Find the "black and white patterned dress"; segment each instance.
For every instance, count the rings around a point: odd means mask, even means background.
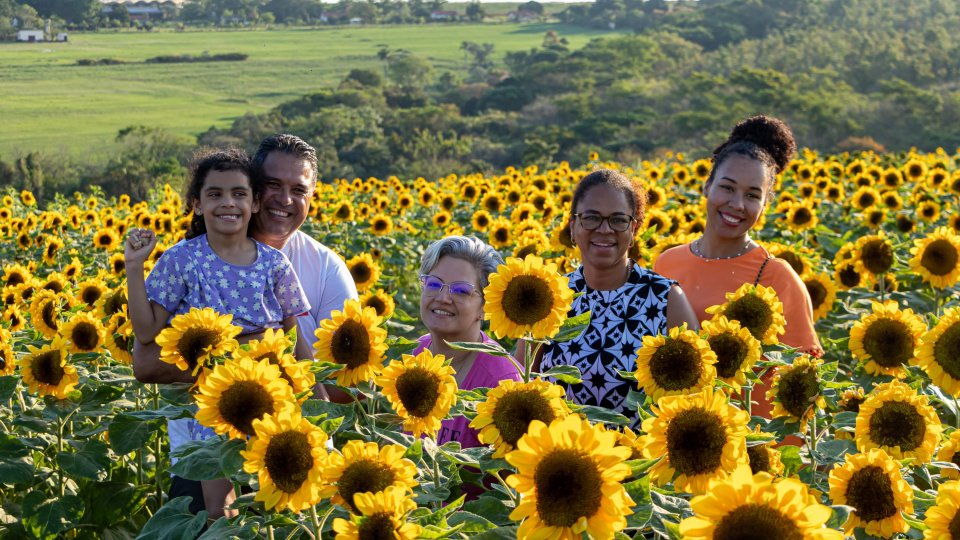
[[[586,284],[582,266],[568,275],[571,289],[576,293],[585,293],[574,299],[569,316],[579,315],[587,311],[591,311],[591,322],[581,335],[572,340],[560,343],[554,342],[545,345],[541,363],[542,372],[559,365],[574,365],[580,369],[583,383],[570,385],[558,383],[567,387],[567,398],[575,403],[605,407],[635,420],[637,416],[636,410],[626,410],[625,399],[629,390],[637,388],[636,379],[624,379],[618,375],[618,370],[632,372],[636,370],[636,350],[641,347],[643,336],[666,333],[666,312],[669,290],[676,282],[634,264],[626,283],[617,289],[604,291],[590,289]]]

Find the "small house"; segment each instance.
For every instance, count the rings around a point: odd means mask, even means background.
[[[42,30],[19,30],[16,37],[16,41],[21,42],[40,42],[45,41],[45,32]]]

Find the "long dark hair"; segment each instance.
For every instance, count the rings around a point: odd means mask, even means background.
[[[211,171],[240,171],[247,177],[255,198],[259,197],[258,186],[252,180],[252,162],[245,151],[234,148],[223,150],[201,150],[195,156],[191,166],[191,179],[187,187],[184,199],[186,206],[184,215],[193,214],[190,224],[185,236],[187,240],[207,233],[203,216],[194,213],[194,206],[199,199],[207,176]]]

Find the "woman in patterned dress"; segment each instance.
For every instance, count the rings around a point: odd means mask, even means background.
[[[575,365],[581,370],[582,383],[567,385],[567,398],[579,404],[603,406],[637,421],[637,410],[627,410],[626,399],[629,390],[636,387],[636,381],[620,377],[619,371],[635,372],[637,352],[645,335],[665,334],[671,328],[686,323],[689,329],[699,330],[699,324],[689,302],[676,282],[644,269],[627,257],[639,224],[643,222],[645,206],[645,192],[627,177],[613,170],[598,170],[582,178],[575,190],[571,204],[570,233],[581,254],[581,266],[568,275],[571,289],[582,294],[574,299],[570,317],[591,311],[591,323],[577,338],[566,342],[551,342],[543,347],[539,368],[544,371],[559,365]]]

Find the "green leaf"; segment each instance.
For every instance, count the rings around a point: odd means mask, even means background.
[[[59,499],[48,499],[44,493],[37,491],[32,491],[23,499],[22,508],[22,522],[24,527],[31,536],[38,539],[56,538],[58,533],[72,528],[78,524],[82,516],[84,509],[83,501],[77,496],[67,495]]]
[[[228,518],[221,517],[210,526],[198,540],[218,540],[226,538],[233,540],[253,540],[259,537],[260,524],[253,521],[241,524],[232,523]]]
[[[563,342],[572,340],[579,336],[589,326],[590,322],[591,312],[588,311],[574,317],[567,318],[563,323],[556,336],[552,337],[554,342]]]
[[[784,466],[784,476],[789,477],[800,469],[803,465],[803,461],[801,456],[799,447],[791,445],[786,445],[779,447],[781,461]]]
[[[151,420],[144,420],[140,417],[127,413],[121,413],[116,415],[110,423],[109,430],[109,440],[111,446],[117,454],[124,455],[144,447],[160,430],[164,422],[163,417],[158,417]]]
[[[517,527],[513,526],[514,527],[500,527],[479,533],[471,536],[472,540],[516,540],[517,536]]]
[[[635,503],[634,513],[627,517],[627,527],[632,528],[644,528],[651,519],[653,512],[653,506],[650,491],[650,477],[648,475],[636,480],[625,484],[624,487]]]
[[[833,505],[830,507],[832,510],[832,514],[826,525],[827,528],[834,529],[841,529],[848,518],[850,513],[856,510],[852,507],[843,505]]]
[[[169,472],[190,480],[211,480],[224,477],[221,461],[221,452],[225,442],[217,437],[199,441],[188,441],[176,451],[178,461],[170,467]]]
[[[112,462],[107,445],[102,441],[95,438],[80,444],[74,452],[61,452],[57,454],[56,459],[63,471],[75,478],[85,478],[95,480],[102,480],[106,478],[108,468]]]
[[[480,342],[445,342],[452,348],[458,350],[473,351],[480,352],[496,356],[508,358],[512,356],[509,352],[505,350],[502,346],[495,342],[490,343]]]
[[[170,500],[146,523],[137,538],[139,540],[191,540],[195,538],[206,523],[208,513],[205,509],[195,515],[190,513],[188,509],[191,501],[190,497],[184,496]]]
[[[576,366],[570,365],[558,365],[541,374],[543,377],[551,377],[568,384],[578,384],[582,382],[581,373],[580,369]]]
[[[513,508],[507,506],[507,501],[497,498],[489,494],[481,495],[477,500],[467,502],[464,506],[464,510],[473,514],[482,516],[487,520],[498,525],[507,525],[513,522],[508,518]]]
[[[624,426],[630,424],[630,420],[624,416],[606,408],[602,407],[587,405],[575,405],[571,407],[575,412],[584,414],[590,422],[595,424],[599,422]]]
[[[414,464],[419,464],[422,458],[423,450],[423,444],[422,439],[417,439],[413,444],[408,447],[403,456],[403,457],[411,460]]]
[[[847,454],[857,454],[857,448],[853,441],[847,440],[826,440],[819,443],[816,448],[816,453],[823,457],[818,462],[838,463],[844,461]]]
[[[320,423],[319,426],[324,432],[329,435],[335,433],[340,427],[343,423],[345,417],[342,416],[334,418],[325,420]]]
[[[17,387],[19,377],[15,376],[4,376],[0,378],[0,401],[6,401],[12,399],[14,393]]]
[[[220,465],[223,476],[228,478],[238,473],[242,470],[243,464],[245,460],[239,451],[246,449],[246,441],[238,439],[232,439],[222,444],[220,452]]]
[[[639,459],[627,460],[625,463],[631,467],[631,477],[639,477],[645,473],[662,459],[662,456],[654,459]]]
[[[35,480],[34,475],[35,471],[31,457],[23,457],[21,458],[13,458],[0,462],[0,484],[10,485],[23,484],[32,484]]]
[[[449,525],[454,526],[462,524],[461,532],[466,533],[477,533],[496,528],[497,525],[481,516],[464,510],[460,510],[449,517],[447,521]]]
[[[0,460],[4,460],[20,458],[29,455],[30,451],[18,438],[11,435],[4,434],[0,434]]]
[[[81,406],[98,406],[111,404],[124,394],[124,388],[121,386],[100,383],[93,388],[86,386],[82,387],[81,393],[82,397],[80,402]]]
[[[80,491],[80,497],[84,500],[86,511],[83,522],[95,524],[100,529],[105,529],[123,522],[139,512],[146,503],[146,496],[151,490],[151,484],[136,485],[122,482],[109,481],[107,482],[91,482],[83,486]],[[109,500],[109,505],[103,502]]]

